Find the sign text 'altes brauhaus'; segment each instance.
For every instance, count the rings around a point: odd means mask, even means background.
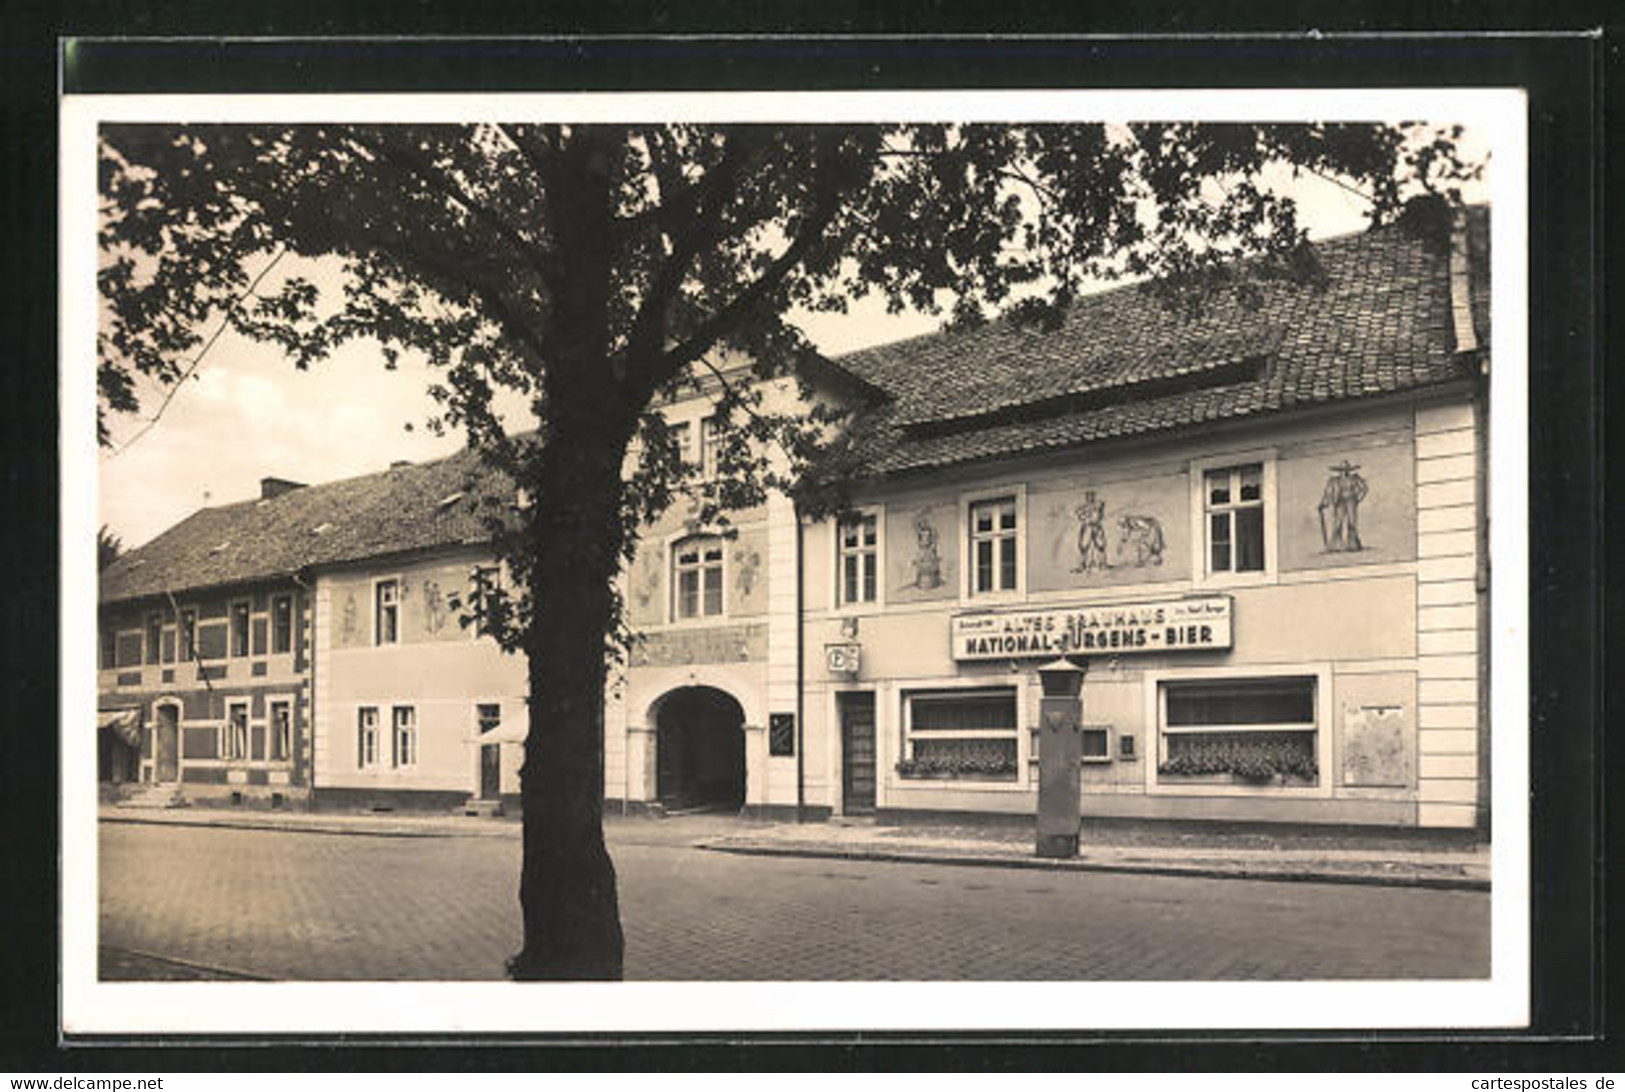
[[[953,656],[958,660],[1006,659],[1016,657],[1098,653],[1117,654],[1141,652],[1219,650],[1231,648],[1232,600],[1226,595],[1133,604],[961,615],[952,618]]]

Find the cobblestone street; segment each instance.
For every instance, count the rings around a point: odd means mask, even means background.
[[[1272,979],[1481,977],[1488,974],[1490,899],[1482,892],[1097,873],[1041,873],[1007,868],[740,856],[706,851],[655,834],[661,824],[620,824],[611,831],[611,849],[619,872],[629,980],[1038,980]],[[100,940],[109,977],[143,977],[140,958],[109,960],[105,950],[179,960],[224,972],[284,979],[494,979],[519,942],[517,887],[519,844],[515,838],[377,836],[102,823],[100,830]]]

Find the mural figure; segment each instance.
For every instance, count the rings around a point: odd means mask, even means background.
[[[1368,485],[1358,473],[1359,466],[1350,464],[1346,459],[1330,468],[1332,475],[1327,481],[1318,509],[1324,547],[1327,552],[1349,552],[1363,550],[1357,526],[1358,506],[1368,494]],[[1328,508],[1331,512],[1331,520],[1328,524]]]
[[[909,586],[925,590],[935,589],[943,583],[940,558],[937,547],[938,534],[928,518],[929,509],[922,509],[915,517],[913,524],[916,535],[916,553],[911,563],[914,576]]]
[[[358,617],[357,619],[358,610],[355,595],[352,591],[347,593],[342,613],[341,628],[341,635],[346,644],[352,642],[356,636]]]
[[[424,606],[426,628],[433,633],[438,633],[445,624],[445,603],[438,581],[432,580],[424,580],[423,587]]]
[[[1119,557],[1125,559],[1132,554],[1134,566],[1162,565],[1165,542],[1164,533],[1159,520],[1155,516],[1126,514],[1119,517],[1117,522],[1120,530]]]
[[[746,547],[735,550],[733,558],[737,568],[736,586],[741,597],[746,599],[751,595],[759,574],[760,556],[756,550]]]
[[[640,571],[638,584],[633,588],[633,595],[639,608],[647,608],[659,588],[660,574],[656,553],[647,550],[639,556]]]
[[[1105,527],[1105,503],[1099,500],[1092,489],[1085,493],[1083,502],[1073,511],[1079,522],[1077,544],[1079,563],[1071,572],[1088,572],[1109,568],[1107,552],[1107,533]]]

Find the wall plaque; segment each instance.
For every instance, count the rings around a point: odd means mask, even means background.
[[[1232,599],[1222,595],[1104,606],[957,615],[950,621],[953,658],[965,661],[1072,655],[1221,650],[1232,647]]]
[[[826,644],[825,649],[827,670],[833,674],[856,675],[861,668],[861,645],[855,642]]]
[[[769,718],[769,752],[771,757],[782,757],[793,756],[795,752],[795,716],[791,713],[770,713]]]

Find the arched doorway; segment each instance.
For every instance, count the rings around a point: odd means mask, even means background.
[[[656,717],[656,796],[668,810],[716,809],[737,810],[744,804],[746,780],[742,707],[725,691],[701,686],[673,690],[660,701]]]

